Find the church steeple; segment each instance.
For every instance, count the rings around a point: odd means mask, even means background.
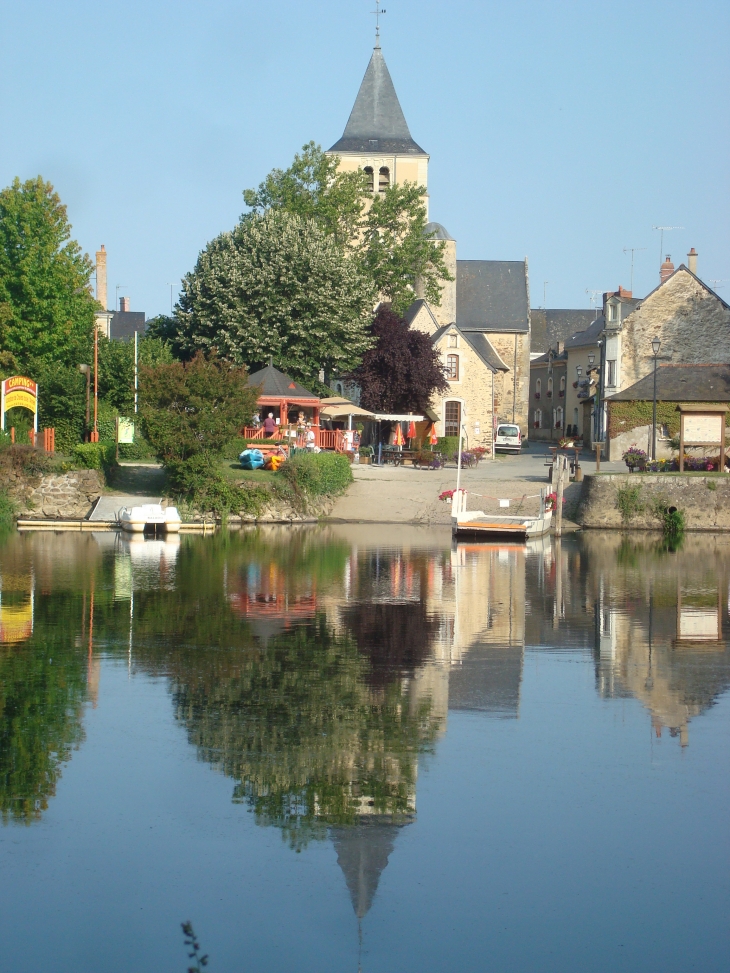
[[[376,43],[342,138],[328,151],[339,153],[372,151],[389,153],[426,155],[424,151],[412,138],[379,43],[377,36]]]

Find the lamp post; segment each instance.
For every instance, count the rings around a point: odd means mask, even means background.
[[[90,389],[91,367],[87,364],[79,364],[78,369],[86,379],[86,402],[85,425],[85,434],[88,435],[90,422]]]
[[[652,440],[651,459],[656,460],[656,416],[657,394],[657,368],[658,356],[661,344],[660,339],[655,337],[651,343],[654,360],[653,389],[652,431]]]

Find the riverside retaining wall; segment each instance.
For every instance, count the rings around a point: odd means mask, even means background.
[[[20,472],[9,473],[5,485],[20,517],[39,517],[55,519],[82,519],[88,516],[94,503],[103,492],[104,482],[102,472],[95,470],[78,470],[55,474],[46,474],[29,477]]]
[[[686,530],[705,531],[730,531],[730,476],[691,474],[611,474],[585,475],[582,496],[577,509],[576,520],[582,527],[612,529],[662,529],[661,513],[663,507],[675,507],[684,514]],[[619,491],[623,491],[624,503],[630,510],[630,516],[625,520],[621,512]],[[632,490],[632,497],[626,494],[627,487]]]

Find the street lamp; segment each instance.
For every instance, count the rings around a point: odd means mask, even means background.
[[[591,368],[592,370],[595,360],[595,354],[592,353],[588,355],[588,360],[589,368]]]
[[[661,344],[660,338],[655,337],[651,343],[652,351],[654,359],[653,392],[652,430],[652,445],[651,456],[652,460],[656,460],[656,415],[657,393],[657,368],[658,356]]]
[[[78,364],[79,371],[86,377],[86,403],[85,426],[86,434],[88,435],[90,420],[90,389],[91,367],[87,364]]]
[[[577,364],[576,369],[577,378],[580,382],[580,380],[582,376],[582,367],[578,365]]]

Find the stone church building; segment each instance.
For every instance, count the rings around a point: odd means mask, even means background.
[[[525,440],[528,435],[531,324],[527,261],[458,260],[456,242],[442,225],[430,222],[426,229],[437,240],[444,242],[446,263],[454,280],[444,285],[439,306],[431,305],[419,295],[405,315],[409,326],[427,333],[440,352],[450,387],[447,393],[436,396],[431,405],[439,435],[457,435],[462,422],[470,445],[491,445],[493,425],[501,421],[519,423]],[[384,192],[390,185],[411,182],[428,189],[428,154],[412,138],[377,38],[376,44],[342,137],[327,152],[340,158],[340,167],[347,171],[363,170],[369,177],[373,193]]]

